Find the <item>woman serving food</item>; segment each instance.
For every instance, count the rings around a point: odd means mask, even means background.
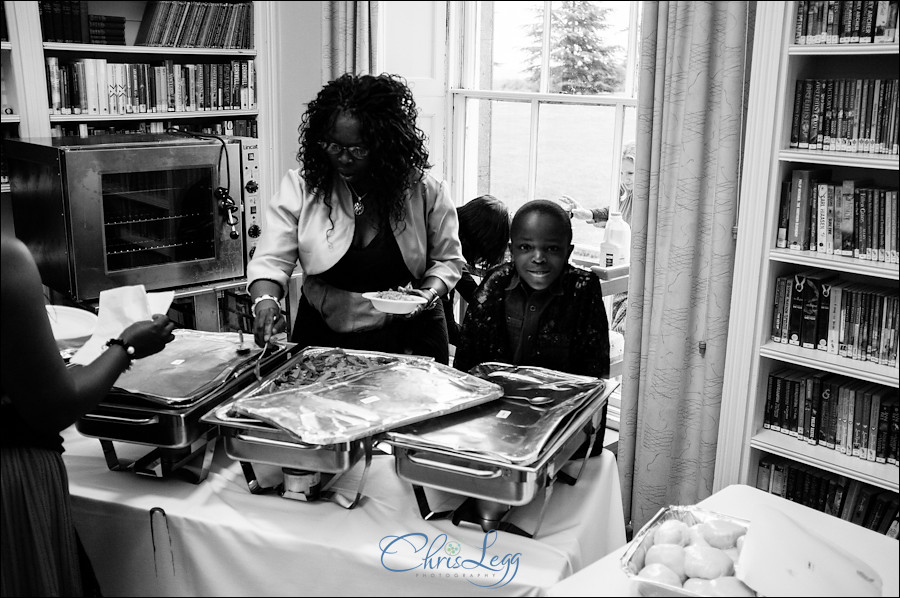
[[[446,185],[425,172],[430,167],[424,134],[416,125],[417,108],[411,92],[399,76],[344,75],[325,85],[308,107],[301,120],[298,159],[301,168],[289,170],[269,204],[265,230],[248,269],[248,290],[253,301],[255,341],[262,346],[285,325],[279,303],[297,261],[305,274],[291,340],[302,346],[325,346],[430,356],[445,365],[449,360],[447,329],[440,298],[452,289],[460,278],[463,259],[458,233],[458,219]],[[400,289],[426,300],[404,315],[381,312],[363,294]]]

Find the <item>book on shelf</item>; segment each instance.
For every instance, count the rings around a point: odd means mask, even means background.
[[[204,2],[168,1],[147,1],[134,45],[144,46],[177,47],[232,48],[244,49],[253,47],[252,32],[252,2]]]

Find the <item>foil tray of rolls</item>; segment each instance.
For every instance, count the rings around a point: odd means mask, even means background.
[[[631,544],[621,558],[621,566],[636,588],[638,594],[644,596],[756,596],[755,592],[735,576],[735,567],[750,524],[745,520],[691,506],[670,506],[662,509],[636,533]]]

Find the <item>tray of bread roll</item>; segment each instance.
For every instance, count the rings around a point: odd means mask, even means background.
[[[638,593],[643,596],[757,596],[755,592],[735,576],[735,568],[749,525],[745,520],[691,506],[671,506],[662,509],[637,533],[621,559],[621,566],[635,585]]]

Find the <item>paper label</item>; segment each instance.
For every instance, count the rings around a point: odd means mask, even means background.
[[[175,365],[175,366],[183,364],[186,361],[183,359],[177,359],[171,362],[171,365]]]
[[[511,411],[507,410],[502,410],[497,413],[495,417],[496,417],[500,419],[504,419],[508,418],[511,414]]]
[[[361,400],[362,403],[367,404],[380,400],[381,399],[377,396],[372,395],[372,396],[367,397],[362,399]]]

